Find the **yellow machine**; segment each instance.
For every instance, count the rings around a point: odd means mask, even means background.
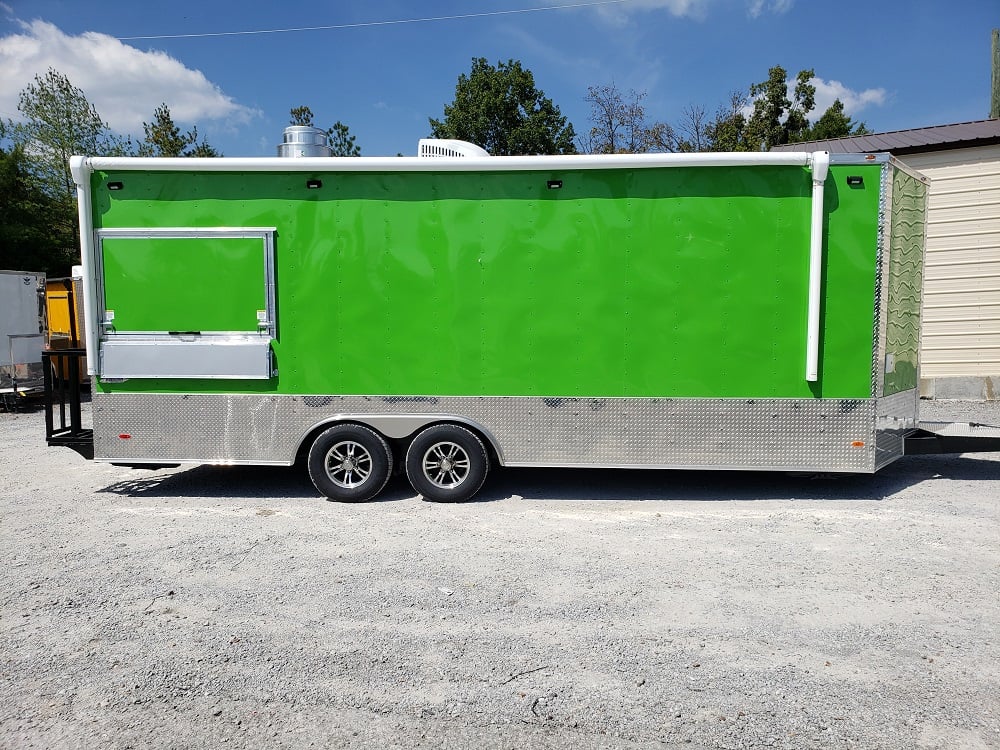
[[[74,349],[83,347],[82,339],[84,330],[83,323],[81,278],[75,273],[74,277],[53,278],[46,280],[45,299],[47,318],[47,328],[46,349],[53,350]],[[80,383],[87,382],[85,365],[81,368]],[[58,374],[65,380],[68,376],[63,361],[63,371]]]

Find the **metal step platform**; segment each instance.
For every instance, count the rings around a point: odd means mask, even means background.
[[[81,410],[81,385],[80,381],[81,363],[86,355],[85,349],[64,349],[60,350],[47,350],[42,352],[44,381],[46,437],[48,445],[67,447],[75,451],[85,458],[94,459],[93,429],[83,426]]]

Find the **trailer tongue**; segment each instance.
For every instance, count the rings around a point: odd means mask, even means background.
[[[905,455],[932,454],[950,454],[980,452],[1000,452],[1000,427],[975,423],[963,423],[931,422],[919,423],[920,428],[906,435],[904,449]]]
[[[93,383],[93,433],[50,414],[50,442],[93,450],[94,460],[140,466],[182,463],[287,464],[304,460],[319,491],[339,500],[363,500],[378,494],[396,467],[430,500],[465,500],[478,490],[492,465],[873,472],[912,451],[995,449],[994,435],[975,427],[928,430],[918,419],[918,357],[927,181],[884,154],[668,154],[556,157],[491,157],[470,144],[424,142],[417,158],[138,159],[73,157],[81,217],[87,364]]]

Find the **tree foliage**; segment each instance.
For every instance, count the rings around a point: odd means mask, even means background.
[[[43,75],[36,75],[33,82],[20,93],[18,110],[26,117],[24,122],[8,124],[8,136],[14,144],[22,146],[25,153],[31,155],[30,168],[44,191],[53,196],[74,196],[75,186],[69,168],[69,157],[75,154],[97,156],[124,155],[132,152],[131,142],[114,134],[89,101],[82,90],[72,85],[67,76],[51,68]]]
[[[591,104],[591,120],[593,124],[588,134],[580,139],[581,150],[590,153],[606,154],[659,152],[678,150],[674,131],[668,124],[661,122],[648,122],[642,101],[647,94],[631,90],[624,94],[615,85],[589,86],[586,100]]]
[[[20,92],[18,108],[24,118],[21,122],[8,121],[2,131],[10,148],[0,151],[0,246],[5,267],[44,271],[49,274],[68,275],[71,265],[78,260],[75,196],[75,184],[69,168],[69,158],[73,155],[124,155],[132,152],[131,142],[114,134],[81,89],[74,86],[64,74],[50,68],[44,75],[36,75],[31,83]]]
[[[173,121],[168,105],[164,102],[154,110],[152,123],[143,123],[145,138],[139,145],[138,152],[139,156],[172,157],[186,157],[199,156],[216,157],[221,155],[203,139],[199,143],[197,127],[183,134]]]
[[[453,102],[445,105],[442,120],[430,119],[431,137],[458,139],[478,144],[494,155],[518,155],[575,153],[575,131],[556,105],[536,87],[533,74],[518,61],[499,62],[495,67],[484,58],[473,58],[470,74],[459,75]]]
[[[203,140],[191,146],[193,147],[183,154],[183,156],[198,157],[210,157],[215,158],[224,156],[223,154]]]
[[[314,116],[309,106],[304,106],[295,107],[290,110],[290,125],[295,126],[313,126],[313,120]]]
[[[737,90],[731,93],[727,102],[718,109],[715,116],[704,128],[705,138],[704,148],[698,148],[694,141],[682,139],[680,150],[750,151],[768,150],[777,145],[806,141],[845,137],[869,132],[864,123],[855,123],[844,111],[844,104],[838,99],[818,118],[810,125],[811,115],[815,109],[814,71],[810,69],[802,70],[797,74],[791,97],[789,97],[787,73],[783,66],[770,67],[767,80],[751,85],[748,90]],[[693,121],[689,114],[681,133],[690,131]]]
[[[78,256],[75,247],[76,234],[72,200],[62,196],[54,196],[41,189],[32,174],[23,146],[16,145],[8,151],[0,149],[0,268],[19,270],[42,271],[51,276],[66,276]]]
[[[750,86],[750,98],[753,103],[753,110],[747,122],[744,138],[748,150],[766,151],[777,145],[786,144],[800,139],[803,132],[809,128],[808,114],[815,108],[815,86],[810,83],[815,74],[811,69],[800,71],[797,75],[793,98],[789,100],[788,91],[787,72],[782,66],[775,66],[769,69],[768,80]]]
[[[802,136],[803,141],[825,140],[857,135],[864,135],[870,132],[864,122],[855,123],[850,116],[846,115],[844,105],[839,98],[831,105]]]
[[[350,132],[348,126],[338,120],[327,132],[329,144],[331,148],[333,156],[341,156],[354,157],[361,156],[361,149],[356,143],[356,139]]]
[[[710,122],[706,129],[707,139],[707,150],[728,152],[733,151],[745,151],[749,150],[747,141],[745,137],[747,120],[745,113],[748,109],[749,99],[745,91],[735,90],[730,93],[728,100],[718,109],[714,119]]]

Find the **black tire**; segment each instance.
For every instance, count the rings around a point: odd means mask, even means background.
[[[456,425],[442,424],[428,427],[417,435],[407,450],[405,464],[407,477],[414,490],[431,502],[462,502],[474,496],[483,485],[489,470],[489,456],[481,439],[474,432]]]
[[[317,437],[310,448],[308,458],[308,469],[311,480],[318,491],[330,499],[338,501],[357,502],[368,500],[376,496],[385,486],[389,479],[392,469],[392,453],[387,443],[380,435],[370,428],[353,424],[341,424],[329,428]]]

